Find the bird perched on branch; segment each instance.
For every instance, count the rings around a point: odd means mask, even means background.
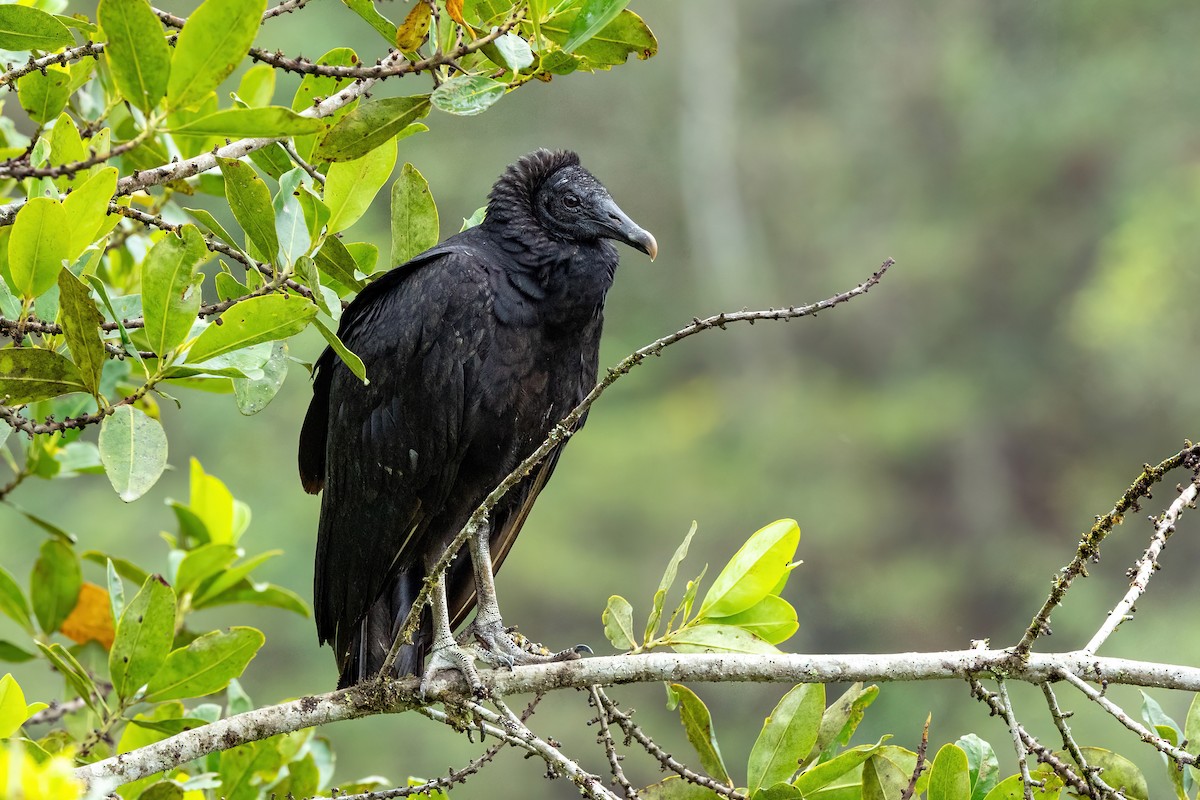
[[[553,426],[583,399],[596,380],[603,305],[619,261],[614,240],[656,257],[655,237],[635,224],[571,152],[539,150],[512,164],[492,188],[484,221],[388,272],[362,290],[342,315],[338,336],[364,362],[369,383],[363,385],[328,347],[315,364],[313,395],[299,439],[299,471],[305,490],[323,493],[317,545],[314,602],[319,640],[332,644],[340,671],[339,686],[351,685],[377,674],[429,571],[489,492],[542,443]],[[515,640],[501,620],[492,581],[559,457],[557,450],[500,501],[467,553],[460,553],[434,591],[415,641],[402,649],[394,667],[396,674],[432,674],[440,668],[456,668],[478,686],[473,657],[456,644],[452,632],[479,601],[479,612],[461,640],[491,665],[505,665],[577,657],[573,649],[546,656]]]

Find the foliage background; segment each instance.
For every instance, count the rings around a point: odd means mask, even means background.
[[[1158,461],[1195,432],[1195,349],[1200,137],[1197,132],[1200,8],[1167,0],[1131,5],[937,2],[911,3],[661,0],[639,9],[661,41],[658,57],[620,70],[525,88],[477,119],[434,115],[429,133],[404,140],[400,155],[428,177],[448,236],[477,208],[504,165],[537,146],[575,148],[632,217],[657,235],[663,254],[652,266],[630,251],[609,301],[605,364],[700,314],[814,300],[858,281],[889,254],[900,264],[872,297],[816,321],[707,334],[630,376],[599,405],[565,456],[498,581],[507,620],[554,646],[583,641],[607,651],[598,615],[612,592],[646,602],[666,560],[694,517],[701,525],[688,563],[723,562],[752,529],[783,515],[800,520],[804,561],[786,590],[801,616],[801,631],[784,648],[805,653],[956,649],[981,636],[1003,645],[1016,640],[1094,514],[1105,512],[1145,461]],[[143,559],[174,521],[161,500],[187,497],[187,459],[194,455],[254,509],[249,548],[287,550],[262,575],[309,597],[317,500],[302,494],[294,472],[295,437],[310,391],[296,369],[273,404],[255,418],[241,418],[229,397],[184,392],[186,416],[163,405],[174,469],[143,500],[123,507],[103,476],[23,485],[15,501],[81,535],[88,546]],[[331,727],[342,776],[438,772],[478,749],[419,719],[375,718]],[[1185,534],[1174,539],[1155,587],[1105,653],[1195,663],[1200,651],[1185,621],[1198,545]],[[269,638],[243,683],[259,704],[332,688],[336,671],[308,623],[281,612],[243,611]],[[957,686],[887,686],[860,731],[860,742],[889,731],[913,748],[927,710],[937,742],[974,729],[1003,752],[1008,734]],[[1111,540],[1104,560],[1055,617],[1054,648],[1080,646],[1124,588],[1123,570],[1143,548],[1149,527],[1134,520]],[[264,28],[257,44],[315,58],[338,42],[367,47],[371,32],[329,0]],[[711,703],[726,748],[746,748],[782,687],[695,687]],[[454,791],[454,797],[566,797],[567,785],[536,782],[541,768],[507,753],[487,779]],[[30,564],[42,536],[0,504],[5,563]],[[562,721],[543,726],[568,742],[591,740],[583,697],[553,701]],[[1074,723],[1085,743],[1118,746],[1128,738],[1084,713]],[[661,689],[617,690],[669,731]],[[387,249],[386,202],[381,199],[354,233]],[[58,689],[39,668],[13,670],[31,699],[48,699]],[[314,336],[294,343],[293,353],[313,359],[323,344]],[[1122,748],[1157,779],[1157,756]],[[1186,698],[1158,697],[1169,713],[1181,718]],[[282,76],[276,98],[289,98],[295,83]]]

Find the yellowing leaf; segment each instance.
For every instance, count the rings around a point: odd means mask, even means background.
[[[417,50],[426,39],[430,26],[432,10],[429,4],[423,0],[418,0],[407,16],[405,20],[397,29],[395,42],[399,50],[406,52],[412,52]]]
[[[115,628],[108,594],[102,587],[90,582],[85,582],[81,585],[78,602],[75,607],[60,626],[60,632],[78,644],[84,644],[90,641],[98,641],[106,650],[111,649],[115,633]]]

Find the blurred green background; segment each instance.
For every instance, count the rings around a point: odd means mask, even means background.
[[[430,117],[431,131],[402,141],[400,155],[428,177],[448,236],[476,209],[505,165],[536,146],[571,147],[662,248],[657,263],[628,250],[609,300],[603,365],[710,312],[812,302],[860,282],[889,255],[899,264],[872,294],[818,318],[704,333],[640,368],[607,393],[565,455],[498,580],[506,620],[555,647],[582,641],[607,654],[599,616],[610,593],[626,595],[642,618],[663,566],[694,518],[700,529],[682,574],[722,564],[751,531],[778,517],[796,517],[805,535],[786,595],[800,612],[801,628],[785,650],[818,653],[957,649],[986,636],[999,647],[1016,641],[1095,514],[1105,513],[1145,462],[1158,462],[1196,433],[1197,252],[1200,247],[1200,5],[1168,0],[1131,4],[1057,3],[645,0],[632,4],[661,39],[659,56],[599,75],[572,75],[516,91],[480,118]],[[247,549],[286,549],[262,574],[309,599],[318,500],[301,492],[295,469],[295,438],[310,393],[304,370],[295,367],[278,399],[255,418],[240,417],[230,396],[183,393],[184,412],[163,405],[173,468],[146,498],[125,507],[100,475],[57,483],[26,482],[12,500],[78,534],[83,544],[166,569],[158,531],[175,527],[166,497],[187,498],[187,460],[194,455],[254,509]],[[482,748],[412,715],[330,725],[341,778],[443,774]],[[1195,527],[1186,517],[1136,618],[1101,653],[1182,663],[1200,660],[1186,610],[1194,600]],[[277,611],[238,608],[212,613],[212,624],[257,624],[269,637],[244,683],[259,705],[334,688],[333,655],[317,647],[312,622]],[[1014,771],[1008,732],[957,684],[887,685],[859,732],[859,743],[889,732],[914,749],[927,712],[937,743],[976,730]],[[1106,544],[1104,561],[1072,591],[1042,649],[1081,647],[1125,589],[1124,571],[1146,546],[1151,515],[1174,497],[1167,487]],[[264,26],[258,44],[313,58],[341,43],[375,58],[378,37],[335,0],[326,0]],[[763,718],[787,686],[695,686],[713,709],[727,762],[737,775]],[[570,783],[542,779],[542,766],[508,751],[453,798],[574,797]],[[533,727],[604,772],[584,694],[561,693],[545,701]],[[1160,792],[1167,786],[1158,755],[1063,691],[1081,742],[1119,748],[1142,766]],[[659,686],[614,689],[672,753],[689,753]],[[28,569],[43,534],[0,505],[4,564],[18,574]],[[1017,712],[1047,744],[1055,740],[1039,691],[1015,686]],[[388,249],[388,207],[383,194],[350,235]],[[49,699],[62,689],[35,667],[14,669],[31,699]],[[632,755],[627,766],[642,784],[658,779],[657,765]],[[311,361],[323,345],[315,336],[292,341],[292,354]],[[1190,697],[1156,692],[1167,712],[1182,720]],[[384,83],[375,96],[419,91],[420,78]],[[1114,688],[1109,695],[1136,711],[1138,691]],[[288,102],[296,81],[282,75],[276,102]]]

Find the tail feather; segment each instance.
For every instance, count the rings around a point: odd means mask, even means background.
[[[373,678],[379,674],[387,655],[423,584],[423,570],[413,569],[399,573],[389,587],[369,609],[352,636],[342,660],[338,688],[344,688]],[[392,677],[423,674],[425,659],[432,641],[432,623],[429,611],[425,609],[413,643],[402,646],[392,670]]]

